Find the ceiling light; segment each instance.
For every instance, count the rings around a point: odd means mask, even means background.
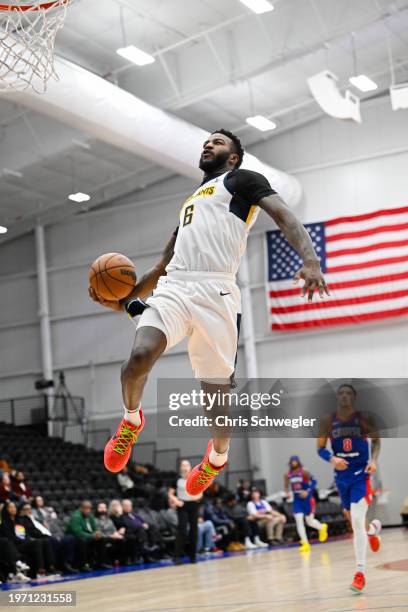
[[[379,87],[375,82],[364,74],[359,74],[361,75],[350,77],[349,82],[361,91],[366,92],[375,90]]]
[[[0,234],[4,234],[7,233],[8,229],[6,227],[2,226],[0,226]]]
[[[153,63],[155,62],[155,58],[151,55],[134,46],[135,45],[131,45],[126,47],[117,49],[116,53],[137,65],[141,66]]]
[[[267,0],[241,0],[239,1],[257,14],[260,14],[272,11],[275,7]]]
[[[72,201],[79,203],[85,202],[90,200],[91,198],[89,195],[81,192],[77,192],[79,193],[71,194],[67,197]]]
[[[267,131],[272,130],[277,128],[277,124],[269,119],[261,115],[257,115],[255,116],[247,117],[246,122],[253,127],[254,127],[261,131]]]
[[[401,109],[408,109],[408,83],[401,83],[391,86],[390,88],[391,104],[394,111]]]

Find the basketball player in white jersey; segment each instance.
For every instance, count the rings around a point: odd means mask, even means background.
[[[235,367],[241,309],[240,294],[235,278],[241,257],[245,250],[248,234],[258,215],[261,208],[274,219],[288,241],[303,259],[303,266],[295,275],[294,281],[305,280],[301,293],[311,301],[316,290],[322,297],[329,292],[308,232],[261,174],[240,168],[244,153],[240,140],[229,131],[219,130],[210,135],[204,143],[199,165],[204,174],[202,183],[185,202],[181,210],[179,224],[163,253],[161,261],[141,278],[131,296],[123,302],[108,302],[101,299],[90,289],[90,297],[105,306],[118,310],[125,310],[132,316],[143,310],[136,332],[135,342],[129,359],[122,368],[121,378],[125,413],[116,432],[106,446],[104,458],[106,469],[118,473],[127,463],[132,447],[145,424],[140,402],[147,376],[160,355],[187,336],[189,357],[196,377],[206,393],[228,392]],[[215,477],[226,464],[230,438],[223,432],[213,430],[203,461],[191,471],[186,485],[189,495],[198,495],[208,488]],[[145,309],[139,298],[144,298],[153,292]]]

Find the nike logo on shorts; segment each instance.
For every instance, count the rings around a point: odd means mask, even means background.
[[[223,296],[230,295],[230,292],[224,292],[220,291],[220,296]]]

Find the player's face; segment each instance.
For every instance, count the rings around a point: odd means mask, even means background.
[[[232,143],[231,139],[224,135],[215,133],[215,134],[210,135],[203,145],[203,148],[199,164],[200,169],[206,172],[216,171],[218,169],[226,166],[228,161],[232,161],[232,164],[236,163],[236,155],[231,151]]]
[[[341,407],[348,407],[353,406],[354,400],[355,398],[353,390],[348,387],[342,387],[338,390],[337,395],[338,405]]]
[[[292,470],[298,469],[299,465],[298,461],[294,460],[292,462],[291,460],[290,466]]]

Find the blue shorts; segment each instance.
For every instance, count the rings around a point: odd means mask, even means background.
[[[361,476],[344,479],[335,478],[341,500],[341,504],[345,510],[350,510],[351,503],[358,503],[363,498],[365,498],[369,506],[372,500],[372,494],[369,475],[364,472]]]
[[[293,503],[293,514],[302,513],[306,516],[314,513],[315,509],[315,501],[313,497],[303,499],[295,496]]]

